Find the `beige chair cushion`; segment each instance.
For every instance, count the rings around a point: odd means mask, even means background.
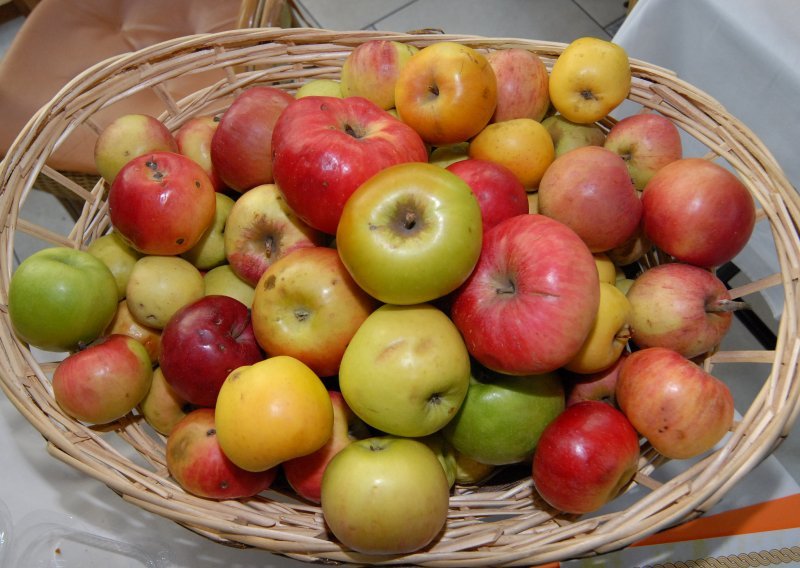
[[[109,57],[132,51],[173,38],[197,33],[223,31],[237,28],[241,0],[42,0],[27,18],[0,64],[0,155],[4,155],[30,118],[57,93],[59,89],[85,69]],[[53,154],[47,164],[61,171],[95,173],[93,150],[97,134],[87,126],[80,126]],[[150,90],[114,104],[92,119],[101,127],[125,112],[137,112],[159,116],[165,109],[163,102]],[[180,98],[209,83],[213,77],[191,77],[172,82],[168,87],[173,96]]]

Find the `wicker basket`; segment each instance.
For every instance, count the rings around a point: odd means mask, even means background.
[[[636,483],[625,498],[634,502],[625,508],[582,518],[564,516],[540,504],[528,475],[499,486],[455,488],[445,533],[428,549],[400,558],[367,558],[342,548],[326,530],[319,507],[298,502],[273,490],[250,500],[217,502],[198,498],[184,492],[166,473],[163,438],[153,433],[140,417],[132,414],[110,428],[87,428],[64,415],[54,401],[48,377],[55,363],[41,364],[12,333],[6,308],[15,237],[21,231],[49,243],[80,248],[109,229],[103,183],[88,190],[42,165],[55,144],[80,122],[91,122],[94,111],[140,89],[155,89],[172,77],[214,69],[224,69],[224,79],[183,100],[170,100],[165,122],[174,130],[193,115],[221,110],[240,90],[259,83],[274,84],[291,92],[310,78],[336,78],[346,55],[358,44],[374,38],[388,38],[421,46],[444,40],[459,41],[481,50],[518,47],[537,52],[550,67],[565,45],[547,42],[448,35],[265,28],[187,37],[102,62],[75,79],[33,118],[0,167],[1,201],[0,307],[2,312],[2,388],[12,402],[46,439],[48,452],[100,481],[126,500],[219,542],[256,547],[306,561],[319,560],[448,566],[527,565],[600,553],[620,548],[661,529],[702,514],[721,499],[728,490],[772,452],[792,427],[798,412],[798,279],[800,275],[800,241],[796,225],[800,217],[800,200],[775,161],[754,135],[715,101],[666,70],[632,60],[634,79],[629,99],[643,108],[661,112],[709,148],[707,159],[725,160],[739,175],[760,205],[759,222],[771,225],[781,272],[736,288],[733,296],[747,296],[772,287],[781,287],[785,303],[775,351],[718,351],[704,361],[707,370],[719,363],[760,363],[771,369],[760,392],[720,448],[667,479],[657,479],[663,459],[645,445]],[[62,235],[20,217],[20,211],[40,171],[85,202],[70,234]]]

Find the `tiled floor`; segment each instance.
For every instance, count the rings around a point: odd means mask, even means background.
[[[624,19],[626,10],[623,0],[299,0],[298,4],[315,26],[339,30],[367,29],[405,31],[434,27],[448,33],[475,34],[496,37],[517,37],[553,41],[567,42],[584,35],[611,38]],[[56,231],[68,231],[72,224],[57,201],[44,194],[36,194],[27,202],[26,211],[37,223],[46,220]],[[728,377],[739,407],[747,407],[760,386],[766,372],[765,367],[736,365],[739,369]],[[800,430],[795,426],[795,434],[782,444],[776,455],[795,477],[800,481]],[[758,343],[737,321],[725,342],[726,347],[742,349],[760,349]],[[10,43],[23,20],[19,18],[0,24],[0,57]],[[770,326],[775,327],[766,308],[755,306]],[[23,256],[30,252],[25,243],[21,238],[16,251]]]

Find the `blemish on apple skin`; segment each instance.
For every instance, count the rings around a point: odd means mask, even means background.
[[[274,275],[270,275],[266,280],[263,285],[263,289],[266,290],[270,290],[274,288],[276,279]]]
[[[206,436],[208,437],[212,437],[216,435],[216,430],[215,428],[211,428],[206,431]]]

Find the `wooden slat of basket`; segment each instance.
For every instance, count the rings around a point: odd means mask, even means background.
[[[771,450],[797,418],[798,398],[796,348],[797,317],[796,298],[800,251],[796,231],[798,208],[790,186],[772,158],[745,128],[733,121],[715,101],[665,70],[633,61],[636,82],[630,98],[652,111],[664,113],[710,147],[709,159],[728,158],[763,208],[764,221],[772,226],[782,273],[736,289],[741,296],[782,285],[789,308],[782,318],[775,352],[718,352],[711,363],[774,362],[764,387],[723,448],[665,483],[655,482],[648,474],[665,460],[651,451],[645,454],[638,478],[650,491],[627,510],[590,519],[559,517],[537,503],[530,479],[497,490],[456,492],[452,498],[450,520],[441,540],[428,550],[396,559],[380,559],[385,563],[448,566],[523,565],[612,550],[669,525],[703,513]],[[2,269],[0,273],[0,308],[5,304],[14,236],[16,230],[80,247],[109,228],[102,191],[92,192],[75,227],[66,239],[18,217],[23,195],[8,195],[28,185],[52,147],[49,143],[111,101],[141,89],[154,88],[174,76],[210,68],[226,69],[225,80],[181,101],[167,99],[166,122],[174,128],[190,116],[255,83],[277,81],[290,92],[311,78],[336,75],[346,54],[359,43],[379,36],[422,46],[445,39],[464,42],[485,50],[514,46],[536,51],[550,66],[564,45],[549,42],[424,34],[263,29],[183,38],[100,64],[60,93],[29,127],[13,156],[0,167],[3,190]],[[255,546],[307,561],[325,559],[334,561],[375,560],[351,553],[328,539],[319,508],[305,504],[280,503],[266,497],[240,502],[213,503],[184,493],[166,476],[160,439],[150,437],[140,419],[120,421],[123,441],[147,455],[150,466],[131,464],[102,442],[104,434],[70,422],[49,399],[45,373],[33,372],[37,364],[9,334],[7,314],[3,314],[4,360],[0,366],[3,389],[18,408],[43,433],[56,457],[100,480],[129,501],[220,542]],[[256,66],[258,71],[236,74],[241,66]],[[26,387],[21,384],[23,374],[33,383]],[[657,253],[648,262],[664,261]]]

